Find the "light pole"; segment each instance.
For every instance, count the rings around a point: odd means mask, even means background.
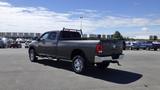
[[[80,28],[82,31],[82,24],[83,16],[81,16],[80,19],[81,20],[80,23]]]

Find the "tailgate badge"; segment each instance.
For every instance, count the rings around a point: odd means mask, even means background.
[[[116,48],[116,45],[113,45],[113,48]]]

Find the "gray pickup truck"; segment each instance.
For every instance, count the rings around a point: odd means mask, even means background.
[[[90,66],[94,66],[104,69],[108,67],[110,63],[115,63],[119,64],[118,60],[116,59],[119,59],[123,57],[123,53],[122,52],[123,46],[122,41],[114,40],[84,40],[81,38],[81,34],[78,30],[68,29],[64,29],[60,31],[52,31],[46,32],[43,34],[36,40],[31,43],[29,47],[29,57],[32,63],[38,60],[38,57],[44,57],[51,58],[59,60],[63,60],[72,62],[72,67],[74,72],[79,73],[86,71],[87,67]]]

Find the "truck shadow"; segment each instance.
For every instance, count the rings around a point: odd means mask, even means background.
[[[127,71],[120,70],[114,69],[109,68],[105,70],[101,70],[95,67],[90,67],[92,68],[89,68],[85,74],[82,74],[82,75],[98,79],[106,81],[115,83],[120,84],[127,84],[132,83],[140,79],[144,75],[136,73]],[[70,62],[58,61],[59,62],[55,61],[46,59],[42,59],[36,62],[37,63],[48,66],[56,68],[58,68],[66,70],[72,71],[71,64]]]

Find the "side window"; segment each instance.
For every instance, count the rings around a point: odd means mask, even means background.
[[[62,31],[60,36],[62,40],[63,39],[68,39],[70,37],[70,33],[69,35],[66,31]]]
[[[49,40],[55,40],[56,38],[56,34],[57,36],[56,32],[51,32],[48,37]]]
[[[60,39],[71,40],[77,40],[81,39],[81,35],[77,32],[74,32],[62,31],[60,37],[62,38]]]
[[[46,40],[48,37],[49,33],[46,33],[42,35],[40,39],[40,40],[44,40],[42,39]]]

